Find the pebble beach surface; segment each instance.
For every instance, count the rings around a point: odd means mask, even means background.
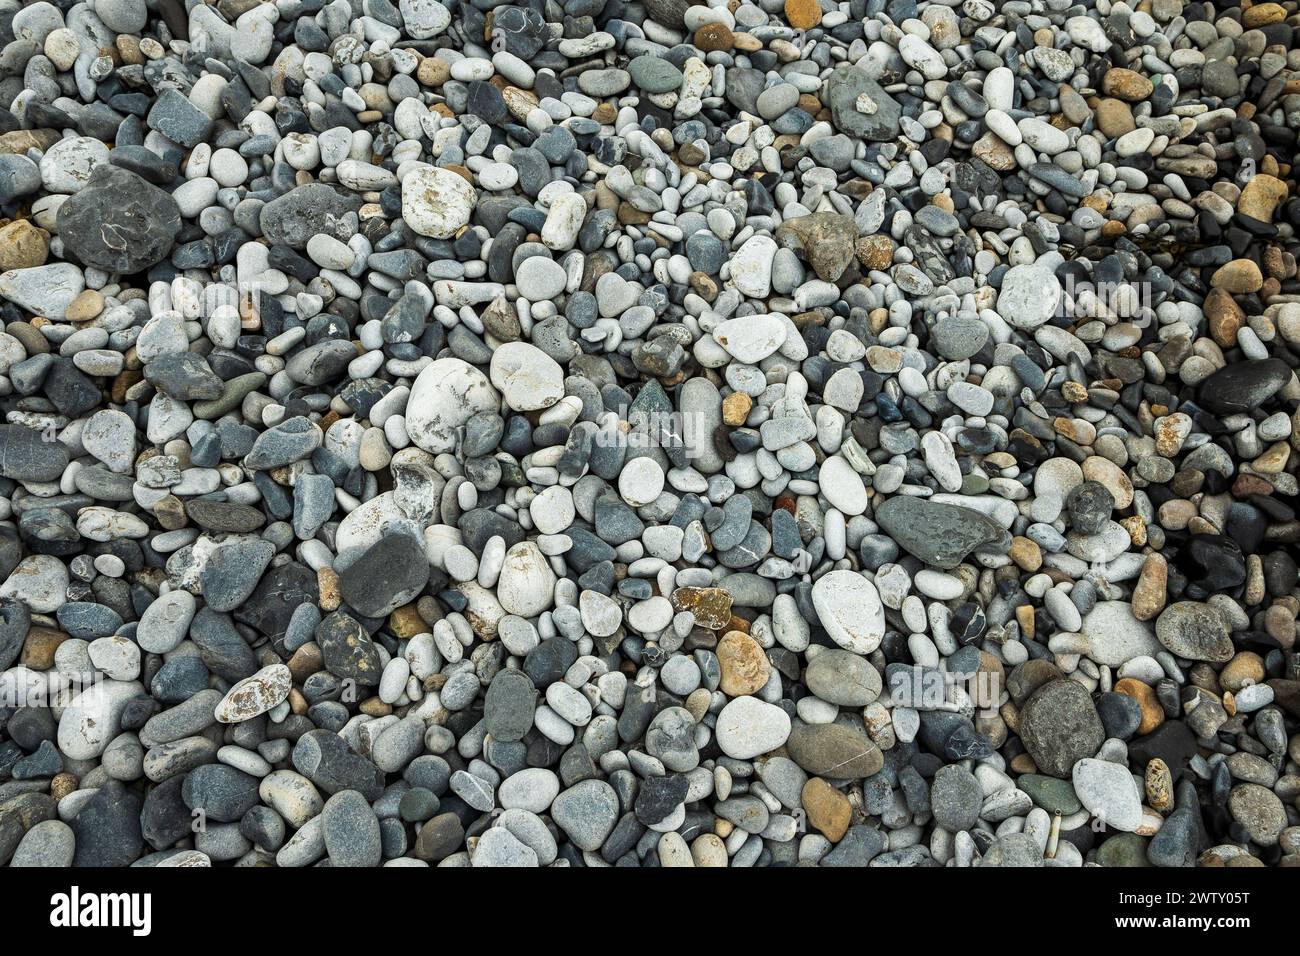
[[[1300,866],[1300,661],[1296,657],[1300,323],[1295,169],[1300,113],[1300,13],[1294,0],[1233,6],[1175,0],[709,0],[0,0],[0,863],[15,866]]]

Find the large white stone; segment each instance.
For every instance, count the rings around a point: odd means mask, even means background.
[[[72,263],[53,263],[41,266],[9,270],[0,275],[0,295],[29,312],[50,319],[63,319],[69,305],[85,288],[84,276],[81,269]]]
[[[1100,759],[1084,758],[1075,763],[1072,773],[1072,783],[1079,800],[1088,811],[1111,829],[1127,832],[1134,832],[1143,820],[1141,796],[1134,778],[1125,765]]]
[[[402,181],[402,218],[417,234],[442,239],[451,238],[468,223],[478,197],[474,188],[465,178],[450,170],[431,166],[420,166],[406,174]]]
[[[1004,275],[997,302],[997,313],[1013,327],[1027,331],[1031,331],[1046,323],[1054,316],[1060,303],[1062,292],[1061,283],[1047,266],[1036,263],[1012,266]]]
[[[507,551],[497,584],[497,599],[504,610],[522,617],[534,617],[549,609],[554,593],[556,578],[547,559],[534,542],[520,542]]]
[[[714,339],[735,359],[746,364],[755,364],[773,354],[784,344],[788,331],[785,323],[775,314],[745,316],[727,320],[716,326],[713,332]]]
[[[69,578],[67,567],[56,557],[48,555],[29,555],[21,560],[0,587],[0,599],[16,601],[26,605],[30,610],[40,613],[50,614],[66,603]]]
[[[1089,657],[1097,663],[1117,668],[1135,658],[1144,656],[1153,657],[1162,650],[1149,623],[1139,621],[1133,616],[1131,604],[1121,601],[1098,602],[1083,620],[1082,631],[1090,646]]]
[[[71,760],[89,760],[99,757],[118,733],[122,711],[129,700],[144,693],[142,685],[137,681],[107,680],[94,684],[73,699],[61,716],[57,734],[58,750]]]
[[[407,33],[414,39],[427,39],[438,35],[445,31],[451,20],[451,15],[447,8],[436,0],[400,0],[399,7]]]
[[[493,352],[489,368],[492,385],[501,391],[509,407],[517,411],[530,411],[543,409],[555,404],[564,394],[564,371],[555,360],[532,344],[521,342],[512,342],[498,346]]]
[[[777,251],[777,244],[771,237],[759,235],[747,239],[735,253],[730,262],[731,282],[743,295],[754,298],[765,298],[770,294],[773,262]]]
[[[422,371],[413,384],[406,411],[406,426],[409,437],[418,447],[435,454],[453,451],[458,439],[457,430],[474,415],[483,411],[496,411],[499,405],[499,396],[492,384],[482,372],[461,359],[449,357],[436,360]]]
[[[129,472],[134,462],[136,447],[135,426],[131,418],[123,412],[113,409],[103,409],[93,414],[83,428],[81,436],[82,444],[85,449],[115,472],[122,474]]]
[[[845,569],[832,571],[824,575],[813,585],[811,597],[821,623],[835,643],[846,650],[865,655],[875,650],[880,644],[886,629],[883,605],[874,585],[859,573]]]
[[[753,696],[744,696],[731,700],[718,715],[715,726],[716,740],[721,750],[730,757],[741,760],[748,760],[769,752],[783,745],[789,737],[791,726],[790,718],[780,707],[764,702]]]
[[[819,488],[831,505],[848,517],[864,514],[869,501],[867,492],[861,477],[841,455],[831,455],[823,461],[819,474]]]

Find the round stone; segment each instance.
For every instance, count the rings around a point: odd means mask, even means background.
[[[402,180],[402,220],[419,235],[440,239],[451,238],[467,225],[477,203],[477,194],[472,185],[466,178],[449,169],[431,166],[418,166],[408,172]]]

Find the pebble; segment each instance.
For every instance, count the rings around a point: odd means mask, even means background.
[[[869,654],[879,646],[885,631],[884,609],[875,586],[860,574],[845,570],[836,570],[822,577],[814,584],[811,597],[820,622],[832,640],[844,650],[863,655]]]
[[[1078,761],[1073,767],[1071,779],[1075,792],[1083,806],[1095,819],[1108,828],[1125,832],[1134,832],[1142,822],[1141,794],[1132,776],[1124,765],[1101,759],[1086,758]]]
[[[1096,756],[1105,738],[1102,722],[1086,688],[1072,680],[1059,679],[1049,681],[1033,693],[1024,704],[1019,715],[1019,728],[1026,748],[1040,772],[1057,777],[1068,777],[1079,760]]]
[[[717,716],[716,729],[718,745],[728,757],[739,760],[749,760],[772,751],[786,743],[791,731],[791,718],[780,708],[751,696],[742,696],[728,702]]]

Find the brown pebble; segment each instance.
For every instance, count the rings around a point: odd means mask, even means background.
[[[54,665],[54,655],[60,645],[70,638],[68,634],[56,629],[33,624],[28,631],[20,658],[19,663],[32,670],[41,671],[50,670]]]
[[[1127,102],[1140,102],[1150,96],[1154,89],[1152,81],[1141,74],[1127,68],[1111,68],[1102,78],[1102,92],[1109,96],[1116,97]]]
[[[703,52],[727,52],[733,49],[735,41],[732,31],[724,24],[715,22],[703,25],[696,32],[694,36],[694,45]]]
[[[754,639],[740,631],[729,631],[719,640],[716,652],[721,673],[720,688],[727,696],[736,697],[754,694],[765,686],[769,678],[771,669],[763,649]]]
[[[1240,651],[1224,667],[1218,675],[1220,686],[1235,693],[1247,686],[1263,681],[1266,675],[1263,659],[1258,654],[1248,651]]]
[[[1237,343],[1237,335],[1246,319],[1246,314],[1235,301],[1230,292],[1223,288],[1212,288],[1206,296],[1203,308],[1212,338],[1221,348],[1234,348]]]
[[[1211,287],[1220,288],[1232,293],[1245,294],[1259,291],[1264,282],[1260,267],[1252,260],[1243,258],[1230,261],[1215,271],[1210,280]]]
[[[1125,678],[1114,683],[1114,692],[1130,697],[1137,701],[1141,709],[1142,717],[1137,731],[1137,735],[1145,735],[1157,729],[1165,720],[1165,714],[1154,691],[1148,684],[1133,678]]]
[[[49,250],[49,234],[25,220],[16,220],[0,228],[0,272],[14,269],[38,267],[46,263]]]
[[[808,30],[820,24],[822,19],[822,10],[819,0],[785,0],[784,7],[787,22],[796,30]]]
[[[801,795],[801,802],[806,813],[808,823],[833,843],[840,842],[852,822],[852,806],[846,795],[819,777],[812,777],[804,785]]]
[[[1023,536],[1017,536],[1013,538],[1009,554],[1013,561],[1024,571],[1035,572],[1042,567],[1042,555],[1041,548],[1035,541]]]
[[[748,394],[741,392],[733,392],[724,399],[722,405],[722,414],[724,424],[735,427],[743,426],[753,406],[753,400]]]
[[[1146,557],[1133,593],[1132,603],[1135,619],[1143,621],[1154,619],[1165,607],[1168,571],[1168,565],[1166,559],[1158,553],[1152,553]]]
[[[317,571],[319,598],[319,605],[322,611],[328,613],[338,609],[342,601],[339,576],[332,568],[322,567]]]
[[[415,605],[409,604],[398,608],[389,615],[389,628],[393,631],[394,635],[402,639],[409,639],[428,630]]]

